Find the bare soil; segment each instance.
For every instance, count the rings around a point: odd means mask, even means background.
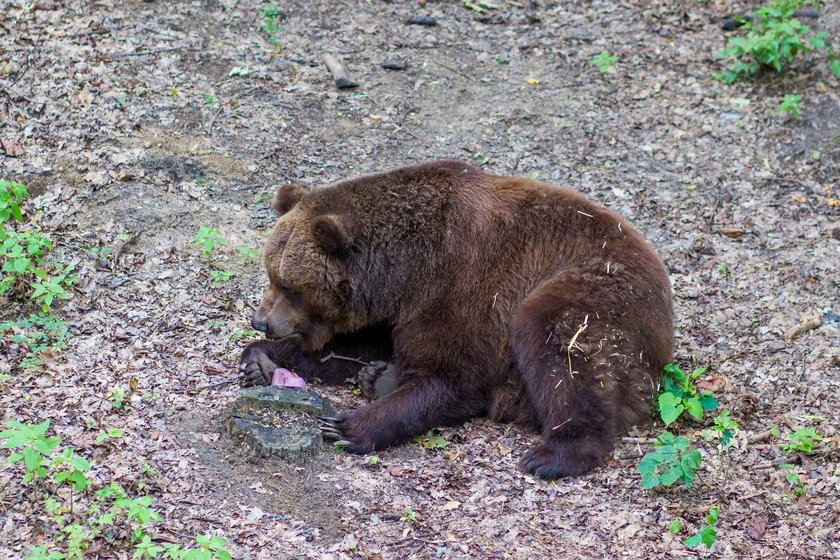
[[[52,421],[53,432],[94,461],[93,478],[134,488],[144,479],[164,520],[149,531],[155,539],[187,543],[196,532],[223,536],[234,558],[714,558],[840,558],[840,458],[837,451],[840,401],[840,195],[840,81],[829,72],[823,55],[805,54],[786,72],[727,87],[710,78],[722,65],[712,54],[724,45],[720,18],[751,5],[720,0],[551,2],[498,0],[482,14],[466,2],[278,1],[283,16],[275,45],[268,42],[258,1],[38,0],[5,0],[0,15],[0,139],[17,143],[24,153],[0,156],[0,178],[26,183],[37,197],[26,208],[58,243],[54,259],[75,265],[82,279],[58,312],[75,334],[66,352],[43,354],[44,367],[17,369],[8,340],[0,345],[11,379],[0,386],[2,420]],[[225,435],[225,411],[239,390],[234,383],[206,387],[235,377],[238,355],[251,337],[240,337],[266,282],[257,259],[242,264],[237,247],[259,248],[274,220],[268,204],[275,186],[292,181],[310,186],[439,156],[464,159],[501,174],[521,174],[572,187],[620,212],[642,230],[664,258],[674,282],[678,360],[685,369],[707,365],[703,379],[744,430],[725,457],[700,439],[705,462],[692,489],[642,490],[636,464],[662,426],[647,424],[620,442],[608,465],[585,477],[548,483],[520,473],[516,463],[538,435],[481,419],[437,432],[451,443],[442,451],[411,444],[378,453],[379,462],[326,450],[310,463],[291,464],[255,458]],[[17,560],[42,539],[48,518],[20,481],[19,465],[0,465],[0,556]],[[774,437],[750,444],[769,425],[786,432],[811,425],[827,438],[819,455],[785,457]],[[681,540],[697,531],[711,505],[720,507],[717,542],[711,551],[686,549]],[[838,52],[840,5],[828,1],[809,25],[826,32]],[[207,260],[191,242],[200,225],[220,229],[227,242]],[[359,88],[337,91],[323,59],[328,53],[342,58]],[[349,386],[324,390],[338,410],[362,403]],[[777,463],[792,462],[808,490],[796,497]],[[782,336],[806,315],[819,315],[822,324],[789,341]],[[784,94],[802,94],[799,118],[778,115]],[[129,558],[132,550],[99,544],[87,558]],[[0,319],[13,319],[33,309],[12,300],[0,302]],[[103,422],[127,432],[113,444],[94,443]],[[127,393],[129,408],[118,414],[106,396],[112,387]],[[589,61],[605,49],[619,60],[603,74]],[[212,266],[237,273],[228,283],[211,284]],[[413,16],[433,16],[436,26],[406,25]],[[389,59],[405,60],[405,71],[381,68]],[[688,422],[679,431],[693,437],[704,425]],[[112,247],[109,259],[99,259],[88,250]],[[666,529],[676,517],[684,528],[674,537]],[[141,476],[141,459],[157,471]],[[417,519],[401,520],[410,507]]]

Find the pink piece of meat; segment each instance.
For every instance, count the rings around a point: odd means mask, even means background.
[[[283,368],[276,368],[274,371],[271,385],[276,386],[284,386],[291,387],[306,388],[306,383],[304,379],[290,370]]]

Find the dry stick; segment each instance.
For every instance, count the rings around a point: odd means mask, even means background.
[[[206,385],[192,389],[190,390],[194,392],[198,392],[205,389],[214,388],[225,385],[237,382],[239,378],[235,377],[227,379],[211,384]]]
[[[362,365],[369,366],[373,366],[373,363],[367,362],[354,358],[338,355],[332,352],[330,354],[320,359],[320,362],[323,363],[331,359],[337,359],[349,361],[357,363]]]
[[[452,67],[435,60],[432,60],[433,63],[444,68],[462,76],[463,77],[471,81],[474,79],[470,76]]]
[[[324,55],[324,62],[331,73],[335,81],[335,86],[340,89],[354,88],[358,87],[358,83],[355,82],[350,78],[346,68],[338,57],[331,55]]]

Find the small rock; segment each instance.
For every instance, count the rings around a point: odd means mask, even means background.
[[[426,16],[419,16],[408,19],[406,23],[410,25],[437,26],[437,22],[435,18]]]
[[[392,70],[405,70],[408,66],[407,62],[403,59],[389,59],[382,62],[381,65],[382,68]]]
[[[734,120],[738,120],[742,118],[742,115],[738,113],[734,112],[724,112],[720,114],[720,118],[725,121]]]

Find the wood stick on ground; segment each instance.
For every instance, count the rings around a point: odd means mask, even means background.
[[[358,87],[358,84],[350,78],[346,68],[339,57],[331,55],[325,55],[324,60],[325,64],[331,73],[335,81],[335,84],[338,89],[345,89]]]
[[[331,353],[324,357],[320,359],[320,363],[324,363],[329,360],[333,359],[337,359],[349,361],[357,363],[362,365],[369,366],[373,365],[372,363],[361,360],[354,358],[338,355]]]

